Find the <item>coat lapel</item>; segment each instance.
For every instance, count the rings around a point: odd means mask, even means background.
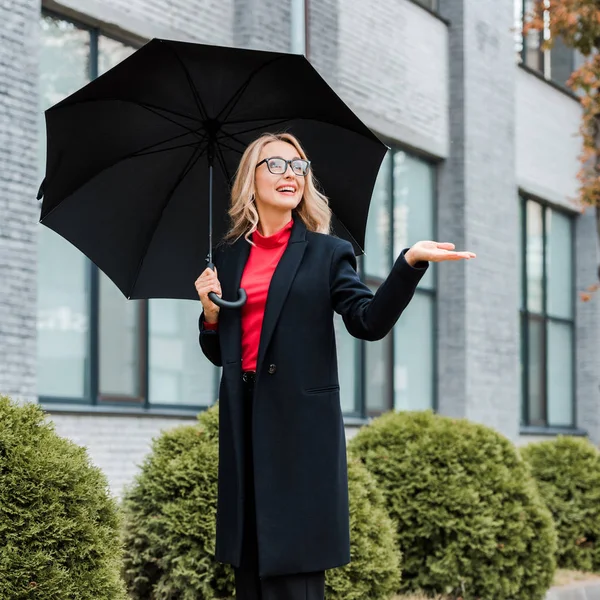
[[[299,216],[294,215],[294,221],[288,245],[275,270],[270,284],[262,327],[257,364],[257,372],[260,372],[265,352],[268,346],[284,303],[302,260],[306,247],[306,227]]]

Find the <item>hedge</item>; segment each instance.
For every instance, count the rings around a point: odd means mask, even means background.
[[[588,439],[560,436],[552,440],[530,444],[521,449],[521,453],[529,464],[543,499],[554,517],[558,534],[557,562],[560,568],[588,571],[600,571],[600,452]]]
[[[555,568],[556,534],[550,513],[543,503],[527,467],[512,443],[490,428],[469,422],[436,415],[429,412],[388,412],[360,430],[350,443],[350,451],[361,459],[377,480],[386,500],[386,506],[396,524],[398,545],[403,555],[403,576],[400,591],[424,591],[431,594],[440,593],[471,600],[479,599],[508,600],[541,600],[550,586]]]
[[[0,395],[0,587],[2,598],[46,600],[73,598],[80,600],[117,600],[126,598],[120,572],[121,564],[120,525],[117,503],[110,495],[106,479],[99,469],[91,465],[85,449],[57,435],[39,405],[27,404],[20,405]]]

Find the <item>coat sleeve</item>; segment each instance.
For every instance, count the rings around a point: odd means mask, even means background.
[[[205,356],[216,366],[221,367],[222,363],[219,334],[218,328],[215,330],[204,329],[204,313],[202,312],[199,319],[199,344]]]
[[[374,294],[360,279],[356,270],[356,260],[351,243],[342,240],[333,251],[330,270],[330,285],[332,305],[333,309],[342,316],[348,332],[356,338],[372,341],[381,339],[388,334],[412,298],[418,283],[428,269],[429,263],[421,262],[414,266],[409,265],[404,256],[408,248],[402,250],[389,275]]]

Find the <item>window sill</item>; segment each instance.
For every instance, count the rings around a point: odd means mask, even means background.
[[[529,67],[521,62],[522,63],[517,63],[517,66],[542,81],[546,83],[558,91],[563,93],[563,94],[580,103],[580,97],[567,87],[547,78],[540,72],[536,70]]]
[[[142,407],[106,405],[90,405],[49,402],[41,400],[39,404],[47,414],[79,415],[116,416],[114,417],[125,416],[147,417],[158,418],[171,418],[175,419],[188,418],[195,421],[199,412],[206,410],[206,407],[175,408],[155,407],[146,408]]]
[[[550,426],[546,427],[538,426],[526,426],[522,425],[520,428],[520,435],[541,435],[554,436],[558,435],[579,436],[583,437],[588,435],[588,431],[575,427],[564,427]]]
[[[343,416],[344,426],[349,427],[361,427],[370,423],[372,419],[368,418],[364,418],[353,416]]]
[[[47,414],[112,416],[116,417],[123,416],[129,416],[155,418],[171,418],[176,419],[187,418],[195,421],[198,414],[209,408],[205,406],[184,408],[152,407],[148,408],[129,406],[73,404],[40,400],[39,404]],[[353,416],[343,416],[344,426],[355,427],[360,427],[370,423],[372,419]]]

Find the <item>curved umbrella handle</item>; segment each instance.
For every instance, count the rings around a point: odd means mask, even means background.
[[[223,308],[240,308],[246,303],[247,297],[246,291],[240,287],[237,301],[228,301],[218,297],[214,292],[209,292],[208,297],[213,303]]]
[[[218,296],[213,292],[209,292],[208,297],[213,303],[220,307],[225,308],[240,308],[246,303],[247,297],[246,291],[240,287],[238,295],[238,299],[234,301],[228,301],[223,299]],[[207,267],[214,271],[215,269],[214,264],[209,260]]]

